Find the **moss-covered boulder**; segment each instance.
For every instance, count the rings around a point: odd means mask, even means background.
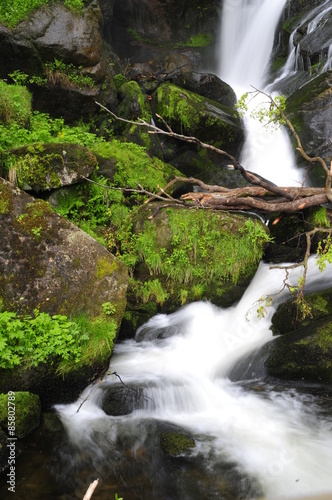
[[[209,142],[216,146],[229,151],[233,151],[243,140],[243,130],[242,123],[235,110],[227,106],[222,105],[216,102],[170,83],[164,83],[158,87],[157,91],[153,94],[154,104],[154,110],[177,132],[192,136],[196,136],[201,140],[205,142]]]
[[[86,148],[77,144],[44,144],[39,143],[14,149],[10,151],[11,161],[11,175],[15,169],[15,175],[19,187],[25,190],[44,191],[74,184],[81,181],[92,174],[97,165],[97,160],[93,153]]]
[[[91,147],[92,151],[96,156],[99,164],[99,169],[98,173],[110,179],[116,187],[137,189],[139,184],[149,191],[156,191],[159,186],[163,187],[176,176],[181,175],[180,171],[156,157],[150,156],[145,147],[131,142],[124,142],[114,139],[108,142],[101,142],[97,143]]]
[[[116,306],[120,319],[124,310],[127,281],[127,271],[124,265],[91,237],[54,212],[48,203],[33,198],[22,191],[14,188],[11,184],[1,180],[0,188],[2,201],[0,214],[1,224],[0,252],[1,258],[0,296],[3,301],[4,309],[30,313],[36,308],[43,312],[71,315],[84,311],[91,315],[98,315],[104,302],[111,302]]]
[[[91,237],[54,212],[48,203],[41,200],[35,200],[24,192],[14,188],[10,183],[0,180],[0,303],[3,311],[15,311],[19,316],[41,314],[58,315],[80,319],[80,335],[88,335],[88,341],[77,347],[81,355],[78,363],[74,357],[71,362],[65,352],[68,362],[65,368],[62,364],[62,357],[55,351],[49,353],[50,358],[38,364],[36,360],[29,364],[0,370],[0,385],[3,391],[30,391],[39,395],[44,409],[56,403],[73,401],[86,385],[108,367],[112,344],[120,324],[126,305],[127,267]],[[72,342],[74,332],[64,332]]]
[[[128,296],[129,308],[137,313],[139,308],[144,314],[143,304],[156,303],[161,311],[173,311],[183,304],[198,300],[207,299],[218,305],[228,306],[239,300],[256,271],[268,238],[265,225],[258,220],[239,215],[231,215],[227,213],[184,209],[180,207],[166,207],[161,203],[151,203],[139,208],[127,222],[127,234],[123,233],[121,244],[122,259],[127,263],[134,279],[131,283]]]
[[[22,16],[9,14],[3,22],[9,27],[1,25],[0,34],[1,51],[0,58],[0,78],[6,78],[15,71],[24,72],[32,84],[31,88],[34,96],[34,108],[65,119],[68,124],[83,119],[89,120],[92,115],[98,115],[99,110],[95,103],[96,100],[109,105],[116,101],[116,93],[110,68],[117,65],[117,58],[103,40],[101,29],[102,17],[98,2],[94,1],[82,8],[67,8],[63,2],[42,2],[47,4],[35,9],[22,9]],[[21,10],[17,6],[12,9]]]
[[[189,136],[194,136],[204,142],[226,151],[234,156],[238,155],[244,139],[244,132],[242,123],[235,109],[224,105],[191,91],[170,83],[162,83],[152,95],[152,101],[153,111],[164,119],[175,132]],[[227,158],[207,150],[202,150],[196,146],[167,137],[160,137],[165,160],[189,176],[196,176],[210,183],[217,183],[221,181],[219,174],[222,167],[230,163]],[[164,123],[155,116],[156,123],[163,129]]]
[[[8,421],[9,410],[13,410],[11,412],[15,417],[15,430],[14,435],[19,439],[23,438],[32,432],[35,428],[39,427],[41,415],[41,404],[38,395],[27,392],[10,392],[10,402],[8,399],[8,394],[0,394],[0,426],[4,432],[8,433],[8,427],[9,419]]]
[[[332,294],[331,290],[313,294],[305,297],[312,314],[304,319],[299,318],[295,304],[287,303],[280,306],[274,316],[272,322],[273,333],[282,335],[272,341],[263,349],[266,357],[265,365],[268,375],[287,380],[298,380],[310,383],[317,383],[332,384],[332,317],[331,313],[332,301]]]

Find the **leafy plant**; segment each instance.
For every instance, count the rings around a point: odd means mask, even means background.
[[[283,114],[286,107],[286,97],[283,95],[277,96],[264,102],[259,102],[250,112],[250,116],[256,119],[267,126],[278,128],[282,125],[286,124]],[[249,103],[255,98],[263,93],[257,91],[247,92],[241,96],[236,105],[238,112],[242,117],[249,109]]]
[[[113,315],[116,311],[116,307],[112,304],[110,302],[106,302],[102,304],[102,309],[105,315]]]
[[[67,64],[62,61],[55,58],[53,62],[50,62],[45,65],[47,77],[49,82],[54,83],[58,82],[60,80],[64,83],[74,87],[82,88],[86,87],[93,88],[95,84],[92,78],[82,73],[82,66],[78,67],[72,64]]]
[[[71,321],[65,315],[55,315],[51,317],[47,314],[34,310],[34,316],[26,316],[21,319],[15,313],[6,311],[0,313],[0,368],[9,369],[17,365],[22,364],[26,366],[36,366],[41,363],[48,362],[52,364],[55,360],[70,361],[77,363],[80,359],[82,352],[82,345],[88,338],[87,334],[82,334],[77,324]]]
[[[156,303],[162,306],[169,297],[168,293],[166,292],[158,279],[153,280],[144,282],[140,290],[140,294],[142,297],[144,304],[154,299]]]

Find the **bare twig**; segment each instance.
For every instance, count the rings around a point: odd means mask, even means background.
[[[85,494],[83,500],[90,500],[99,482],[99,479],[98,479],[94,481],[89,485],[88,489]]]

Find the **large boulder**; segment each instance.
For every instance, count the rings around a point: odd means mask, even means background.
[[[190,210],[179,207],[170,207],[162,203],[149,203],[133,213],[127,223],[127,227],[131,228],[128,234],[122,236],[121,249],[124,259],[130,267],[130,271],[135,279],[131,284],[128,295],[128,305],[124,322],[127,332],[134,330],[140,325],[139,317],[146,319],[146,315],[152,305],[157,306],[159,311],[172,312],[182,305],[197,300],[209,300],[217,305],[228,306],[239,300],[256,272],[268,238],[266,226],[258,220],[248,218],[244,216],[219,212]]]
[[[97,166],[97,161],[95,156],[86,148],[77,144],[62,143],[56,144],[45,144],[37,143],[10,150],[11,162],[11,171],[15,170],[15,173],[18,184],[23,190],[43,191],[70,185],[74,184],[83,180],[91,175]]]
[[[54,212],[48,203],[35,199],[2,179],[0,179],[0,303],[2,311],[15,311],[19,316],[46,314],[72,318],[75,322],[81,320],[80,334],[88,333],[86,344],[81,344],[85,350],[80,363],[75,360],[65,366],[61,365],[61,353],[49,352],[49,362],[42,361],[31,366],[23,363],[12,368],[5,366],[0,371],[0,385],[3,392],[14,391],[28,391],[39,395],[43,409],[47,409],[56,403],[73,402],[90,382],[107,370],[113,341],[119,328],[126,305],[127,275],[126,266],[88,235]]]
[[[6,77],[10,72],[19,68],[29,74],[42,74],[44,62],[52,62],[56,58],[68,64],[73,63],[81,66],[98,81],[102,80],[105,76],[107,71],[107,60],[99,27],[101,16],[97,2],[92,2],[85,10],[83,15],[77,14],[65,7],[61,2],[48,4],[32,12],[28,19],[24,20],[11,30],[1,25],[0,40],[2,48],[0,58],[1,77]]]
[[[0,216],[1,224],[0,255],[0,295],[4,309],[30,313],[37,307],[42,313],[74,315],[83,311],[92,316],[100,313],[103,303],[112,302],[116,307],[120,319],[125,307],[126,300],[127,272],[126,267],[91,237],[53,211],[47,202],[36,200],[24,192],[14,188],[10,183],[1,180]]]
[[[83,118],[88,118],[97,112],[95,100],[102,100],[106,103],[113,103],[116,98],[115,88],[113,83],[109,64],[116,60],[105,43],[100,32],[101,14],[98,2],[92,1],[84,10],[83,14],[78,14],[68,9],[60,2],[48,4],[32,12],[28,18],[11,29],[0,24],[0,43],[1,47],[0,62],[0,77],[5,78],[10,74],[18,69],[27,74],[30,80],[34,82],[32,88],[34,96],[34,108],[44,112],[49,112],[54,116],[60,116],[69,122]],[[66,74],[73,70],[77,72],[78,78],[68,79]],[[47,65],[56,63],[56,71],[49,71]],[[90,77],[89,84],[85,84],[84,77]]]
[[[299,318],[295,304],[287,303],[279,307],[273,318],[272,327],[273,331],[280,336],[263,348],[265,360],[265,366],[268,375],[286,380],[295,381],[299,380],[307,383],[317,383],[332,384],[332,366],[331,362],[332,350],[332,321],[331,312],[332,296],[331,289],[327,291],[310,295],[305,299],[311,308],[311,315],[303,320]]]

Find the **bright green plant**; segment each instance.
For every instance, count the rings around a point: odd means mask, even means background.
[[[67,64],[62,61],[55,58],[53,62],[50,62],[45,65],[48,78],[50,82],[55,82],[61,79],[65,83],[71,86],[75,87],[82,88],[86,87],[93,88],[95,84],[92,78],[82,73],[82,67],[77,67],[72,64]]]
[[[110,302],[106,302],[102,304],[102,309],[104,313],[104,314],[109,316],[114,314],[116,311],[116,307],[112,304]]]
[[[0,368],[11,369],[18,365],[28,368],[33,366],[37,366],[41,363],[57,364],[57,372],[63,375],[82,366],[105,361],[111,354],[117,330],[117,325],[115,321],[100,317],[93,320],[85,316],[79,316],[72,320],[63,315],[56,315],[52,316],[35,310],[33,316],[25,316],[21,318],[15,313],[6,311],[0,312]]]
[[[9,369],[17,365],[22,364],[26,366],[36,366],[41,363],[48,362],[53,363],[54,360],[78,362],[82,353],[82,344],[88,337],[82,334],[76,324],[63,315],[55,315],[51,317],[47,314],[35,310],[34,317],[26,316],[21,319],[15,313],[5,311],[0,313],[0,368]]]
[[[20,85],[9,85],[0,79],[0,125],[2,122],[1,128],[5,129],[5,126],[10,126],[16,124],[21,127],[29,126],[29,122],[31,113],[31,94],[26,88]],[[1,145],[1,138],[0,140],[0,147],[5,148],[3,142]]]
[[[162,306],[167,299],[169,298],[169,294],[166,292],[158,279],[153,280],[144,282],[140,288],[139,293],[143,300],[143,303],[147,303],[151,300],[153,300],[158,304]]]
[[[275,96],[271,99],[267,96],[265,103],[259,102],[259,104],[250,111],[250,116],[256,119],[267,127],[277,128],[286,124],[283,114],[286,107],[286,98],[285,95]],[[236,105],[237,110],[242,117],[248,111],[249,103],[259,95],[264,95],[259,91],[255,91],[251,92],[247,92],[243,94]]]
[[[54,0],[1,0],[0,5],[0,22],[6,26],[10,28],[14,27],[29,16],[34,10],[48,3],[53,3]],[[64,5],[69,9],[77,13],[82,12],[84,7],[84,0],[63,0]]]

